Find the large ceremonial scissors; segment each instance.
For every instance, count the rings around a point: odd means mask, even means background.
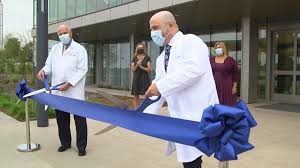
[[[51,90],[59,90],[62,85],[66,83],[64,82],[63,82],[54,86],[51,86],[50,88],[49,84],[48,77],[46,74],[43,81],[44,85],[44,88],[31,92],[23,96],[23,98],[25,98],[36,95],[41,93],[45,93],[44,92],[49,94]],[[48,108],[48,105],[45,105],[45,112]]]

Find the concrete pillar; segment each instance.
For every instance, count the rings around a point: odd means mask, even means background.
[[[252,103],[256,101],[257,95],[257,45],[258,39],[256,27],[254,20],[251,19],[253,18],[247,17],[243,17],[242,20],[242,59],[241,80],[241,98],[247,103]]]

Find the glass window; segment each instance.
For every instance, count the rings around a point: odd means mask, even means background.
[[[293,76],[291,75],[276,75],[274,81],[274,91],[275,93],[286,94],[292,94],[292,90]]]
[[[109,7],[112,7],[122,4],[122,0],[108,0]]]
[[[297,50],[296,65],[296,71],[300,71],[300,33],[298,33],[297,38]]]
[[[120,65],[121,79],[120,77],[121,84],[121,88],[127,90],[129,90],[130,72],[131,55],[130,54],[130,43],[128,42],[123,42],[125,43],[120,43]]]
[[[76,16],[76,0],[67,0],[67,18],[71,18]]]
[[[210,40],[210,34],[201,34],[197,36],[200,37],[203,41],[208,47],[209,49],[209,53],[211,51]]]
[[[103,54],[100,55],[103,57],[101,69],[100,71],[102,72],[100,78],[101,82],[101,86],[118,89],[129,90],[130,72],[130,61],[131,63],[130,54],[130,43],[128,42],[124,42],[120,43],[114,43],[104,44],[103,47]]]
[[[151,80],[153,80],[155,78],[155,74],[156,60],[158,56],[159,56],[161,52],[161,48],[158,46],[151,40],[152,41],[148,41],[147,44],[147,52],[151,59],[152,63],[151,62],[152,66],[152,69],[150,75]]]
[[[58,9],[57,7],[58,11],[58,20],[62,20],[67,18],[66,17],[67,13],[66,15],[67,10],[66,7],[67,9],[67,4],[66,0],[59,0],[58,3]]]
[[[242,48],[241,50],[242,44],[242,34],[241,32],[237,32],[236,47],[236,60],[239,66],[240,69],[242,58]]]
[[[118,84],[116,76],[117,72],[117,59],[116,61],[117,57],[117,45],[115,44],[109,44],[109,49],[108,66],[108,72],[109,70],[108,75],[109,73],[108,78],[108,84],[113,87],[114,87]]]
[[[258,43],[258,49],[257,58],[258,56],[257,63],[258,80],[257,87],[257,93],[258,97],[263,99],[265,98],[266,80],[266,45],[267,41],[266,36],[266,28],[260,28],[258,31],[259,40]]]
[[[102,10],[108,8],[108,0],[97,0],[97,10]]]
[[[104,76],[101,76],[101,81],[103,82],[103,86],[106,86],[107,88],[108,82],[109,70],[109,66],[107,65],[109,65],[108,61],[109,55],[109,44],[104,44],[103,47],[103,59],[102,66],[103,68],[102,73],[103,71],[102,75]]]
[[[51,0],[47,3],[49,3],[49,10],[48,8],[49,16],[49,22],[52,22],[57,20],[57,6],[58,0]]]
[[[77,0],[76,3],[76,16],[80,16],[81,15],[86,14],[87,4],[87,0]]]
[[[86,77],[86,84],[95,84],[95,45],[93,44],[83,44],[83,45],[85,48],[87,52],[88,56],[88,71]]]
[[[300,76],[296,76],[296,95],[300,95]]]
[[[37,14],[37,0],[34,0],[33,5],[33,28],[36,28],[36,24]],[[50,10],[49,13],[50,15]],[[49,21],[50,23],[50,20]]]
[[[277,32],[275,35],[274,49],[275,63],[275,70],[287,71],[287,70],[291,71],[293,70],[293,66],[294,48],[294,33],[290,32]]]
[[[97,0],[88,0],[87,3],[87,13],[95,12],[97,9]]]

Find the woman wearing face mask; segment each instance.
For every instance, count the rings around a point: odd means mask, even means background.
[[[238,69],[236,61],[231,57],[228,54],[228,52],[224,42],[217,42],[214,47],[216,56],[214,56],[210,57],[210,61],[212,68],[215,81],[218,95],[220,104],[228,105],[231,106],[235,104],[236,102],[237,87],[238,75]]]
[[[131,94],[134,95],[133,104],[134,108],[136,108],[139,104],[139,95],[144,95],[150,85],[151,82],[150,81],[149,73],[151,70],[151,60],[149,56],[147,55],[145,47],[143,43],[139,43],[136,47],[134,56],[132,60],[131,67],[133,74],[132,90]]]

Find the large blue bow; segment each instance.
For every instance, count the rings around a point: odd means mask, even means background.
[[[209,156],[215,153],[214,157],[220,161],[233,160],[237,160],[237,155],[246,151],[250,150],[255,147],[248,142],[249,140],[250,128],[258,125],[250,113],[246,105],[243,101],[240,101],[233,107],[218,104],[209,107],[205,109],[200,123],[199,128],[203,137],[196,146],[201,146],[201,151]]]
[[[22,97],[28,93],[27,84],[26,86],[26,81],[23,79],[18,85],[16,89],[16,95],[21,101],[25,101],[26,99]]]
[[[233,107],[218,105],[211,106],[205,109],[200,123],[195,121],[185,120],[163,116],[140,113],[138,111],[142,111],[149,105],[158,100],[151,100],[147,98],[136,111],[125,110],[94,103],[43,93],[42,93],[29,97],[38,102],[69,113],[96,120],[116,125],[126,129],[154,137],[182,144],[193,146],[197,148],[208,156],[210,156],[215,152],[215,158],[221,161],[228,160],[237,160],[237,155],[253,148],[253,146],[247,141],[249,140],[250,128],[256,126],[257,124],[248,109],[245,103],[242,100]],[[26,86],[26,81],[22,79],[16,90],[16,94],[22,101],[24,95],[33,91],[30,87]]]

